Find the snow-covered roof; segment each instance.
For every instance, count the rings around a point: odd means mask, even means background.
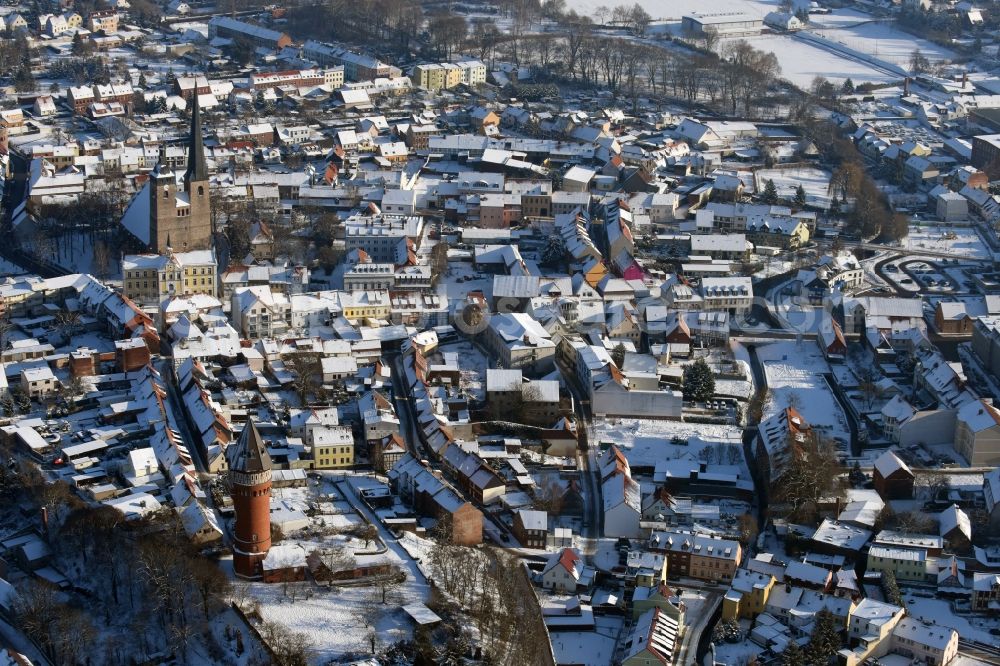
[[[900,470],[903,470],[912,477],[913,473],[904,461],[903,461],[890,450],[887,450],[875,461],[874,468],[883,478],[887,478],[894,473]]]
[[[968,539],[971,540],[972,536],[971,522],[969,516],[961,509],[956,505],[953,504],[939,514],[939,533],[942,537],[946,537],[957,529]]]
[[[984,400],[975,400],[965,403],[959,410],[958,415],[958,419],[964,423],[974,432],[979,432],[1000,425],[1000,411]]]

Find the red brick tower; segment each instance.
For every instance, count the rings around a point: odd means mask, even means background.
[[[248,421],[237,442],[226,449],[226,456],[229,469],[228,476],[236,516],[234,532],[233,554],[234,568],[237,575],[244,578],[256,579],[261,577],[260,564],[265,557],[271,545],[270,524],[271,461],[264,442],[252,421]]]

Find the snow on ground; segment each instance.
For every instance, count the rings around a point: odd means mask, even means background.
[[[285,585],[257,583],[251,586],[252,596],[260,602],[261,615],[265,620],[279,623],[290,631],[307,634],[312,644],[312,663],[324,664],[349,652],[369,652],[368,629],[361,617],[361,612],[376,591],[372,587],[344,587],[322,588],[307,582],[290,584],[300,588],[294,600],[285,590]],[[374,627],[378,637],[377,645],[386,645],[408,638],[412,633],[412,623],[400,605],[425,602],[425,587],[408,577],[406,581],[394,588],[399,597],[395,603],[377,606],[378,612]]]
[[[613,538],[598,538],[596,541],[595,551],[593,557],[593,565],[597,568],[603,571],[610,571],[620,565],[619,553],[617,547],[617,539]]]
[[[678,422],[679,421],[609,418],[594,423],[591,442],[611,442],[620,447],[632,466],[654,466],[658,460],[679,458],[689,454],[696,457],[702,449],[720,443],[734,446],[739,454],[736,463],[746,471],[742,451],[742,429],[737,426]],[[675,437],[686,440],[687,444],[672,444],[671,440]]]
[[[827,209],[830,204],[829,186],[832,173],[822,169],[807,167],[788,169],[768,169],[757,171],[758,190],[762,190],[768,180],[772,180],[780,197],[790,199],[794,198],[797,187],[801,184],[805,190],[807,205]]]
[[[29,272],[17,265],[4,259],[0,258],[0,277],[5,277],[24,274]]]
[[[859,59],[853,59],[788,35],[770,34],[743,38],[757,49],[774,53],[781,67],[781,77],[801,88],[808,88],[816,76],[822,76],[837,84],[850,77],[855,84],[864,82],[885,83],[897,80],[901,77],[879,69]]]
[[[908,614],[916,619],[932,622],[938,625],[955,629],[963,639],[973,640],[990,645],[997,643],[995,636],[990,635],[989,628],[1000,628],[1000,618],[988,619],[956,614],[947,600],[917,597],[904,588],[902,591]]]
[[[919,49],[923,55],[933,62],[952,59],[955,55],[951,51],[932,42],[918,38],[897,28],[890,23],[879,23],[872,22],[848,27],[819,30],[815,31],[823,37],[840,43],[856,51],[876,57],[881,60],[909,69],[909,61],[914,50]]]
[[[662,21],[666,20],[679,21],[684,15],[699,12],[746,12],[762,18],[768,13],[776,10],[779,4],[779,0],[712,0],[707,3],[703,0],[671,0],[667,2],[660,0],[583,0],[567,0],[566,5],[567,10],[574,10],[579,13],[593,16],[598,7],[606,7],[612,9],[618,5],[629,7],[638,4],[653,17],[654,21]],[[805,0],[795,0],[796,6],[808,7],[809,3]]]
[[[991,259],[991,253],[974,228],[923,226],[918,226],[911,223],[908,236],[901,241],[901,246],[910,250],[925,250],[937,252],[946,252],[964,256],[970,259]]]
[[[850,439],[848,424],[841,408],[822,374],[829,372],[829,366],[816,345],[811,341],[802,340],[775,343],[756,348],[758,357],[763,365],[769,388],[774,396],[767,408],[770,415],[792,404],[813,427],[819,429],[834,438]]]
[[[75,351],[83,347],[87,347],[102,352],[113,352],[115,349],[114,342],[110,340],[105,336],[94,332],[89,332],[72,336],[68,345],[64,349]]]
[[[463,341],[439,346],[437,350],[441,353],[457,353],[461,361],[461,388],[467,391],[476,399],[485,400],[485,383],[488,364],[488,360],[485,355],[470,342]],[[436,356],[430,363],[436,362]]]
[[[489,300],[492,296],[493,276],[473,270],[472,265],[457,261],[453,257],[449,263],[449,267],[442,280],[437,292],[450,300],[449,301],[464,299],[470,291],[482,291]]]
[[[752,658],[760,654],[762,648],[747,638],[741,642],[735,643],[721,642],[715,644],[715,662],[735,666],[743,666],[749,663]],[[746,636],[752,628],[752,622],[748,620],[740,620],[740,626]]]
[[[290,631],[306,634],[312,645],[312,663],[323,664],[351,652],[367,653],[370,649],[369,630],[364,620],[369,618],[377,637],[376,646],[384,646],[411,637],[413,624],[400,606],[415,603],[426,603],[429,589],[423,571],[402,546],[360,502],[354,494],[356,489],[378,484],[371,477],[324,473],[321,487],[287,488],[280,491],[284,501],[299,507],[320,497],[334,500],[333,509],[353,512],[338,515],[348,524],[358,524],[367,519],[378,528],[381,542],[388,548],[384,552],[355,557],[360,565],[384,561],[399,566],[406,574],[406,581],[394,586],[389,602],[383,605],[376,586],[368,586],[324,588],[309,582],[286,584],[254,583],[250,593],[260,604],[261,615],[266,620],[280,623]],[[346,543],[343,535],[331,534],[324,536],[287,537],[284,543],[298,543],[308,550]],[[351,543],[355,549],[364,549],[364,542],[355,540]],[[327,521],[334,516],[325,515],[316,517]],[[381,548],[377,545],[371,545],[371,552]]]
[[[604,666],[614,662],[617,638],[622,629],[623,621],[622,617],[606,616],[595,616],[595,627],[594,631],[550,631],[550,640],[557,663],[571,663],[583,666]]]
[[[855,9],[845,8],[838,8],[827,14],[811,14],[809,17],[810,28],[836,28],[855,25],[861,22],[873,20],[873,15]]]

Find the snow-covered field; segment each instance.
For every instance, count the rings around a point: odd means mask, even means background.
[[[903,247],[910,250],[923,250],[952,253],[970,259],[989,259],[991,255],[989,249],[979,236],[974,228],[950,227],[917,226],[911,223],[908,236],[900,242]]]
[[[574,10],[579,13],[593,16],[599,7],[613,8],[618,5],[629,7],[638,4],[656,21],[678,21],[686,14],[709,11],[716,12],[746,12],[762,17],[771,11],[775,11],[779,3],[777,0],[713,0],[709,3],[702,0],[671,0],[667,3],[662,0],[621,0],[569,0],[566,4],[567,10]],[[798,0],[798,4],[808,7],[808,2]]]
[[[807,88],[818,75],[838,83],[850,77],[856,85],[863,82],[884,83],[900,79],[900,77],[873,67],[867,63],[838,54],[788,35],[771,34],[754,37],[743,38],[759,50],[769,51],[775,54],[781,67],[781,77],[801,88]]]
[[[761,191],[768,180],[772,180],[780,197],[792,199],[800,183],[805,191],[807,204],[814,207],[828,208],[830,204],[829,186],[831,175],[828,171],[816,168],[795,168],[793,169],[769,169],[761,170],[756,173],[759,192]]]
[[[369,629],[361,619],[362,608],[374,605],[370,603],[374,590],[368,587],[349,587],[324,589],[307,582],[291,584],[302,588],[294,600],[286,594],[284,584],[253,584],[252,595],[261,603],[261,615],[265,620],[279,623],[292,632],[302,633],[308,636],[312,646],[312,663],[323,664],[351,652],[366,653],[370,652]],[[374,629],[377,635],[377,646],[385,646],[407,638],[412,634],[412,622],[399,606],[414,603],[423,603],[426,599],[426,585],[418,584],[409,576],[404,583],[393,588],[401,597],[390,604],[376,606]],[[313,593],[311,597],[304,596],[307,589]]]
[[[932,62],[952,59],[955,55],[945,48],[902,31],[891,24],[874,22],[848,27],[819,30],[817,34],[840,43],[851,49],[909,69],[909,62],[913,51],[917,49]]]
[[[657,460],[678,458],[688,455],[697,456],[702,449],[721,443],[735,447],[739,455],[736,463],[747,473],[741,447],[743,430],[737,426],[688,423],[674,421],[610,418],[595,423],[591,441],[596,443],[611,442],[620,447],[632,466],[655,466]],[[674,437],[686,440],[688,445],[670,443]]]
[[[373,520],[379,531],[381,540],[388,547],[385,552],[373,554],[356,554],[358,564],[388,563],[397,565],[407,576],[402,584],[394,585],[386,604],[382,604],[378,586],[336,587],[329,589],[307,582],[286,585],[256,583],[251,586],[251,594],[260,604],[260,613],[265,620],[279,623],[290,631],[305,634],[311,645],[311,663],[324,664],[350,653],[369,653],[371,648],[369,637],[373,630],[376,635],[376,649],[412,636],[413,623],[400,606],[427,602],[429,590],[423,572],[402,547],[354,496],[343,497],[347,484],[338,485],[335,490],[330,482],[342,477],[327,475],[320,489],[281,489],[283,500],[297,504],[322,497],[334,500],[332,509],[351,512],[333,515],[319,516],[313,521],[329,523],[329,518],[337,518],[344,526],[360,524],[365,519]],[[365,549],[362,541],[346,542],[344,535],[318,536],[294,536],[284,541],[298,543],[308,551],[337,544],[355,548],[355,554]],[[346,476],[346,482],[355,487],[366,487],[377,483],[369,477]]]
[[[768,408],[769,415],[791,405],[800,412],[807,422],[830,437],[843,439],[848,442],[850,438],[848,425],[843,411],[822,375],[829,372],[829,367],[816,345],[811,341],[787,341],[759,347],[756,352],[764,368],[769,388],[772,392],[773,398]]]
[[[882,83],[900,79],[899,72],[893,73],[865,62],[864,55],[896,66],[907,67],[913,48],[919,48],[932,62],[953,56],[950,52],[932,43],[917,39],[886,24],[861,22],[874,20],[871,15],[853,9],[837,9],[828,15],[810,15],[810,32],[836,42],[860,54],[858,58],[838,53],[787,34],[769,34],[745,38],[757,48],[775,53],[782,67],[782,77],[801,87],[807,87],[817,75],[838,82],[850,77],[855,83],[868,82]],[[660,0],[639,0],[638,4],[646,10],[656,23],[651,27],[650,34],[666,32],[676,36],[680,31],[679,23],[684,15],[701,12],[743,12],[763,18],[767,13],[778,9],[779,2],[770,0],[673,0],[667,3]],[[567,8],[594,17],[599,7],[613,8],[617,5],[632,6],[632,2],[606,2],[602,0],[569,0]],[[806,7],[809,3],[804,0],[795,0],[796,7]],[[607,20],[609,16],[597,17]]]

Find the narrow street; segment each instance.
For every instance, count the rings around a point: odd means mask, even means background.
[[[589,436],[591,421],[589,410],[589,401],[584,400],[585,395],[574,374],[567,368],[560,365],[559,369],[573,398],[579,438],[577,454],[577,464],[582,491],[585,497],[583,517],[581,523],[580,550],[589,563],[593,565],[593,558],[597,551],[597,542],[603,534],[603,508],[597,459],[598,449],[590,445]]]
[[[193,462],[200,473],[207,474],[207,467],[196,439],[192,434],[188,426],[181,397],[175,382],[172,365],[172,359],[168,357],[160,358],[158,369],[162,380],[167,389],[168,425],[182,436],[181,438],[191,455]]]
[[[397,354],[392,359],[392,372],[391,379],[393,390],[393,399],[397,414],[400,420],[401,434],[410,453],[419,459],[426,459],[422,441],[417,430],[408,389],[406,385],[405,373],[402,355]]]

